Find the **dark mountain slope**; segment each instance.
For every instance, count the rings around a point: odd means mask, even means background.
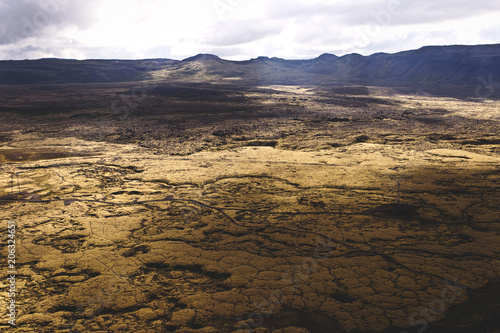
[[[125,82],[141,80],[150,78],[150,73],[154,71],[177,62],[172,60],[141,60],[135,61],[113,60],[88,60],[84,61],[57,59],[42,59],[40,60],[8,61],[0,61],[0,84],[37,84],[78,83],[98,83]]]

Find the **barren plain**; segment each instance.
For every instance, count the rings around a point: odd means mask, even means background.
[[[14,220],[17,224],[18,315],[16,332],[270,332],[275,333],[314,332],[500,332],[498,315],[500,290],[500,184],[500,102],[496,100],[441,97],[376,87],[246,86],[233,79],[209,83],[178,82],[145,87],[146,94],[134,94],[139,83],[80,85],[4,86],[0,92],[0,193],[1,221]],[[7,291],[6,269],[2,269],[0,318],[7,318],[5,302]],[[6,243],[7,225],[1,222],[2,243]],[[5,320],[0,323],[0,330],[12,330]]]

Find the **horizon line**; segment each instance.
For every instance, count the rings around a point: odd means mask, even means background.
[[[425,45],[418,48],[399,51],[391,53],[382,51],[369,54],[370,55],[364,55],[356,52],[339,55],[332,53],[325,52],[314,58],[284,58],[272,56],[261,56],[244,60],[231,60],[225,59],[216,54],[210,53],[200,53],[183,59],[163,58],[138,58],[134,59],[106,58],[88,58],[84,59],[64,58],[52,57],[31,59],[27,58],[23,59],[0,59],[0,62],[13,61],[30,61],[53,60],[80,61],[147,61],[158,60],[177,61],[182,62],[194,58],[202,56],[212,56],[224,61],[233,62],[246,62],[262,58],[267,59],[275,59],[289,61],[307,61],[314,60],[326,55],[342,58],[348,56],[358,55],[364,57],[368,57],[381,54],[394,55],[407,52],[418,51],[427,48],[440,48],[463,47],[471,47],[500,46],[500,43],[495,43],[493,44],[460,44],[438,45]]]

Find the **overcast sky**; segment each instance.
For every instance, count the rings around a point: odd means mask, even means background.
[[[50,57],[78,59],[114,58],[127,59],[162,58],[181,59],[201,53],[212,53],[226,59],[241,60],[264,56],[292,59],[311,59],[325,52],[340,55],[357,52],[366,55],[378,52],[394,52],[422,47],[426,45],[481,44],[500,43],[500,0],[307,0],[56,0],[0,0],[0,59],[34,59]]]

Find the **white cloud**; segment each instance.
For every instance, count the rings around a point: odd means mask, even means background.
[[[207,32],[203,34],[201,40],[203,44],[217,46],[229,46],[245,44],[261,40],[269,36],[274,36],[280,33],[283,28],[274,22],[269,22],[252,19],[253,20],[243,20],[237,21],[233,20],[229,21],[221,21],[214,24]]]

